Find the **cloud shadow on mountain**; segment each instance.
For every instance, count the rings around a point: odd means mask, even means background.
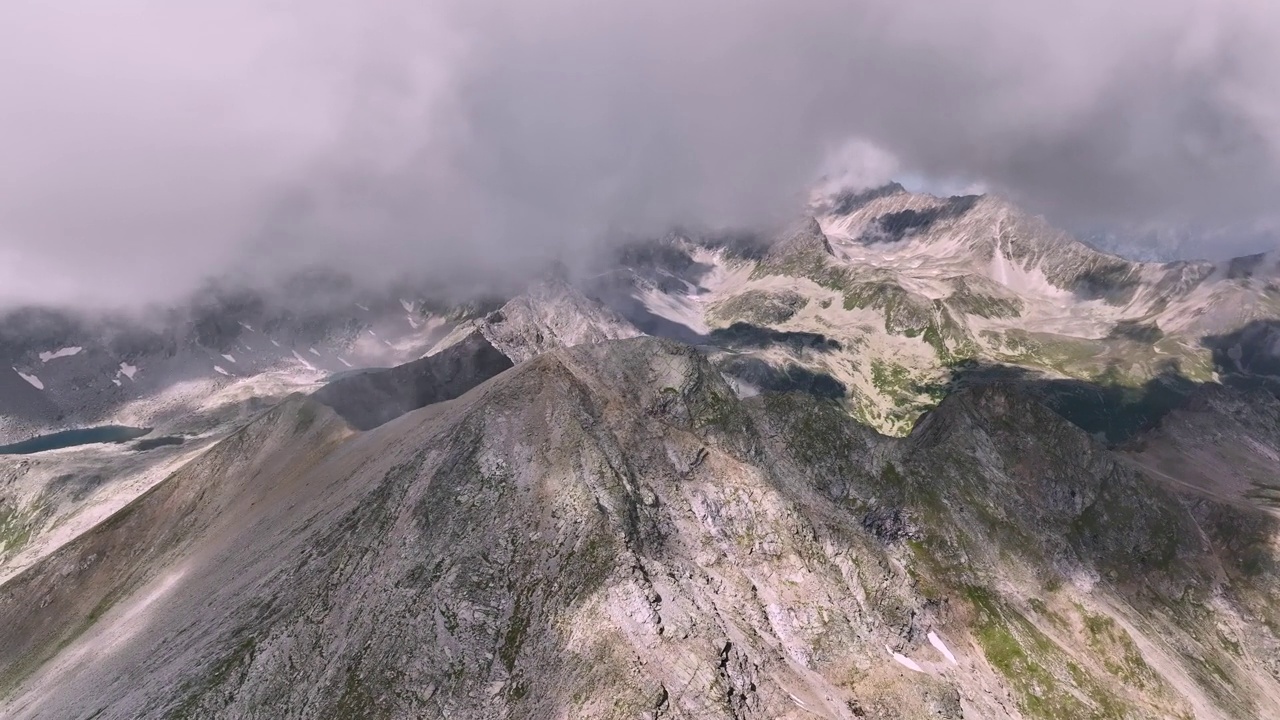
[[[371,370],[345,376],[327,384],[312,395],[314,399],[330,407],[355,429],[369,430],[422,407],[455,398],[513,366],[512,361],[495,348],[477,331],[461,342],[438,353],[388,369]]]
[[[718,363],[718,368],[725,374],[754,386],[765,392],[800,392],[827,399],[841,399],[847,397],[848,389],[844,384],[829,374],[791,363],[775,366],[759,358],[749,357],[735,357]]]
[[[734,350],[749,349],[763,349],[778,345],[787,345],[790,349],[800,352],[811,350],[822,352],[831,352],[841,350],[842,346],[838,341],[819,333],[792,331],[782,331],[745,322],[736,322],[727,327],[715,329],[703,337],[703,343]]]
[[[994,384],[1019,388],[1075,425],[1114,446],[1120,444],[1157,425],[1168,413],[1186,406],[1189,399],[1202,384],[1184,377],[1176,361],[1170,360],[1151,379],[1140,385],[1124,385],[1116,367],[1110,367],[1095,381],[1046,377],[1039,372],[1022,367],[976,361],[965,362],[953,368],[949,380],[944,383],[918,386],[917,391],[939,396],[947,394],[963,386]]]
[[[936,207],[923,210],[908,209],[881,215],[875,222],[858,240],[864,244],[893,243],[905,239],[908,235],[927,231],[937,222],[958,217],[966,213],[973,208],[980,196],[973,195],[951,197],[943,204]]]
[[[1093,301],[1100,300],[1115,305],[1122,305],[1132,300],[1140,285],[1140,279],[1134,276],[1127,262],[1117,260],[1114,264],[1104,265],[1087,270],[1075,279],[1072,289],[1074,296],[1083,301]]]
[[[1210,350],[1215,368],[1222,384],[1241,390],[1265,390],[1280,398],[1280,320],[1255,320],[1234,331],[1218,335],[1207,335],[1201,341],[1201,345]]]

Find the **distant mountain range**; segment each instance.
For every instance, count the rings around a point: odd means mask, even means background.
[[[674,235],[620,248],[580,275],[548,271],[509,296],[443,300],[426,287],[359,293],[328,275],[269,292],[217,290],[145,321],[26,308],[0,318],[0,446],[68,430],[115,429],[39,442],[31,454],[0,455],[0,695],[4,717],[915,718],[1278,718],[1280,710],[1280,253],[1215,262],[1138,262],[1098,250],[997,197],[913,195],[898,185],[815,198],[806,217],[775,237]]]

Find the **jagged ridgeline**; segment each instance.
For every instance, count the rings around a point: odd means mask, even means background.
[[[555,350],[509,368],[483,363],[494,347],[474,339],[456,346],[451,362],[493,370],[478,386],[359,431],[319,400],[297,394],[220,442],[106,520],[0,586],[0,692],[6,717],[649,718],[973,718],[1275,717],[1280,708],[1276,518],[1265,510],[1268,496],[1140,470],[1179,450],[1166,436],[1149,436],[1145,448],[1118,455],[1014,385],[967,386],[949,395],[905,438],[887,437],[854,421],[837,402],[794,391],[741,398],[701,350],[671,341],[637,337]],[[433,372],[418,366],[358,375],[362,387],[383,388]],[[1190,425],[1241,400],[1224,395],[1178,413]],[[1280,447],[1273,405],[1270,427],[1252,427],[1250,448]]]
[[[28,454],[0,456],[0,716],[23,718],[1280,718],[1280,351],[1280,267],[1274,254],[1223,262],[1137,263],[1096,251],[994,197],[926,197],[893,186],[816,201],[810,218],[777,235],[681,236],[631,245],[580,274],[557,272],[503,297],[447,298],[410,286],[369,294],[312,278],[298,286],[305,303],[243,291],[213,293],[146,325],[30,310],[1,317],[0,444]]]
[[[941,198],[909,193],[894,184],[872,191],[826,198],[814,205],[815,217],[782,234],[760,262],[751,263],[745,280],[718,287],[709,320],[714,326],[745,322],[781,329],[821,333],[839,342],[846,351],[790,358],[796,363],[842,383],[845,405],[862,421],[892,435],[906,434],[919,416],[957,384],[981,379],[992,365],[1021,368],[1021,381],[1073,421],[1115,443],[1145,428],[1196,385],[1240,370],[1240,360],[1222,360],[1224,344],[1247,357],[1265,334],[1256,330],[1239,342],[1219,337],[1223,329],[1273,324],[1280,315],[1280,258],[1264,255],[1225,262],[1140,263],[1099,252],[997,198],[985,196]],[[1106,387],[1106,401],[1097,402],[1091,388]]]
[[[242,289],[214,289],[151,323],[137,324],[118,319],[87,320],[33,308],[0,318],[0,445],[43,434],[98,425],[162,427],[170,434],[201,433],[226,425],[225,414],[244,419],[262,407],[228,408],[246,395],[277,401],[293,390],[312,389],[336,373],[397,365],[434,354],[477,332],[515,363],[560,346],[649,334],[704,347],[741,391],[813,388],[838,400],[862,423],[901,437],[956,384],[980,379],[993,366],[1020,368],[1034,391],[1082,426],[1116,444],[1147,428],[1192,386],[1243,378],[1275,388],[1276,322],[1280,315],[1280,256],[1265,253],[1223,262],[1141,263],[1099,252],[995,196],[931,197],[893,186],[821,199],[810,208],[811,216],[777,235],[683,236],[629,245],[580,274],[558,273],[509,295],[446,299],[429,288],[399,287],[376,294],[355,290],[340,278],[303,276],[272,296]],[[1107,402],[1099,402],[1068,380],[1107,388]],[[248,393],[230,390],[248,380],[258,381]]]

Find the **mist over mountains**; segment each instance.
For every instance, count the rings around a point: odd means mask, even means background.
[[[3,9],[0,180],[0,301],[101,307],[175,302],[213,275],[256,273],[264,285],[302,265],[340,266],[376,286],[405,271],[501,275],[553,257],[572,260],[589,249],[662,234],[674,227],[755,229],[788,221],[814,178],[832,165],[867,187],[907,174],[989,188],[1067,227],[1142,225],[1213,228],[1274,220],[1277,173],[1275,10],[1265,2],[1132,2],[1121,15],[1103,1],[1056,5],[990,0],[949,3],[722,2],[594,3],[572,0],[537,3],[378,0],[356,8],[337,3],[219,3],[217,8],[189,8],[148,0],[130,0],[107,9],[87,3],[19,3]]]
[[[246,291],[208,297],[166,325],[101,327],[52,314],[6,320],[0,410],[6,439],[39,438],[0,453],[0,616],[8,634],[0,650],[0,709],[15,717],[353,717],[852,718],[1270,717],[1280,708],[1276,459],[1280,454],[1280,257],[1255,255],[1222,262],[1137,263],[1099,252],[1001,198],[982,196],[934,197],[892,186],[819,198],[812,215],[776,236],[674,236],[626,246],[590,274],[551,273],[508,295],[445,302],[409,285],[354,299],[326,291],[298,305]],[[50,433],[65,427],[114,427],[112,437]],[[341,284],[313,279],[296,292]]]
[[[1274,468],[1280,453],[1280,256],[1271,252],[1213,261],[1138,262],[1101,252],[997,195],[931,196],[894,185],[813,195],[802,218],[780,233],[670,233],[527,274],[502,290],[401,282],[375,290],[345,274],[307,274],[269,291],[224,285],[145,320],[30,308],[0,317],[0,574],[0,712],[17,717],[317,717],[885,718],[1270,717],[1280,710],[1280,548]]]
[[[40,3],[18,0],[0,7],[0,717],[63,720],[273,718],[1028,720],[1264,720],[1280,716],[1280,192],[1280,6],[1243,0],[877,2],[437,0]]]

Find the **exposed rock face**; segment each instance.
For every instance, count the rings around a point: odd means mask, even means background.
[[[1280,399],[1265,392],[1251,392],[1207,384],[1196,391],[1185,406],[1166,415],[1155,427],[1133,439],[1122,448],[1123,457],[1157,476],[1172,478],[1209,496],[1231,503],[1247,502],[1280,508],[1280,478],[1276,475],[1280,460]]]
[[[646,332],[732,352],[722,367],[757,369],[762,363],[781,375],[797,369],[828,379],[823,386],[843,388],[841,403],[860,420],[893,435],[905,435],[922,412],[936,405],[965,363],[993,363],[1024,368],[1033,384],[1069,379],[1112,386],[1128,397],[1122,416],[1152,414],[1143,392],[1147,384],[1176,377],[1200,384],[1227,372],[1264,376],[1280,354],[1272,325],[1280,314],[1280,281],[1271,255],[1218,264],[1198,261],[1140,263],[1098,251],[999,198],[987,196],[938,198],[888,186],[869,192],[823,199],[812,207],[819,214],[778,237],[763,257],[729,252],[711,239],[684,242],[684,255],[663,275],[649,267],[632,273],[630,289],[605,298]],[[839,342],[841,351],[803,355],[783,347],[743,349],[720,344],[721,331],[744,323],[779,332],[820,334]],[[1135,428],[1105,428],[1112,442],[1127,438]],[[667,243],[654,262],[676,254]],[[755,384],[735,372],[742,384]]]
[[[769,327],[783,324],[805,308],[810,299],[799,293],[792,291],[770,292],[762,290],[751,290],[735,296],[726,301],[713,312],[716,316],[739,322],[745,321],[758,326]]]
[[[624,319],[606,307],[589,299],[568,283],[557,281],[536,284],[525,293],[513,299],[480,321],[480,330],[494,345],[515,362],[522,362],[552,349],[640,336],[640,332]]]
[[[1225,263],[1136,263],[1095,251],[994,197],[933,198],[894,187],[834,199],[765,249],[752,238],[668,239],[627,248],[591,282],[541,281],[511,298],[428,304],[410,290],[334,303],[311,296],[302,313],[249,294],[202,300],[149,329],[129,324],[94,327],[60,315],[27,310],[0,318],[0,440],[96,421],[162,428],[146,447],[89,446],[0,461],[0,714],[6,717],[911,718],[1280,718],[1280,488],[1274,476],[1280,461],[1280,274],[1272,254]]]
[[[483,335],[494,347],[517,363],[558,348],[640,336],[642,332],[620,315],[604,304],[586,296],[582,291],[560,278],[532,283],[526,290],[489,313],[461,324],[439,342],[431,352],[438,352],[476,333]]]
[[[806,254],[814,254],[829,255],[833,254],[832,248],[816,218],[809,217],[803,220],[796,225],[774,243],[765,257],[766,261],[785,261],[791,256]]]
[[[760,265],[763,270],[777,273],[802,275],[816,268],[821,268],[834,253],[831,245],[816,218],[809,217],[796,224],[775,241],[765,255]]]
[[[984,385],[953,393],[905,439],[888,438],[857,424],[834,404],[793,392],[740,400],[700,352],[668,341],[636,339],[559,349],[511,368],[461,396],[359,434],[315,399],[295,397],[216,446],[95,529],[0,587],[0,625],[14,629],[0,649],[0,708],[11,717],[267,717],[651,718],[1272,717],[1278,712],[1276,579],[1275,519],[1247,506],[1220,503],[1134,471],[1082,431],[1013,389]],[[1231,549],[1247,548],[1250,562],[1238,562]]]

